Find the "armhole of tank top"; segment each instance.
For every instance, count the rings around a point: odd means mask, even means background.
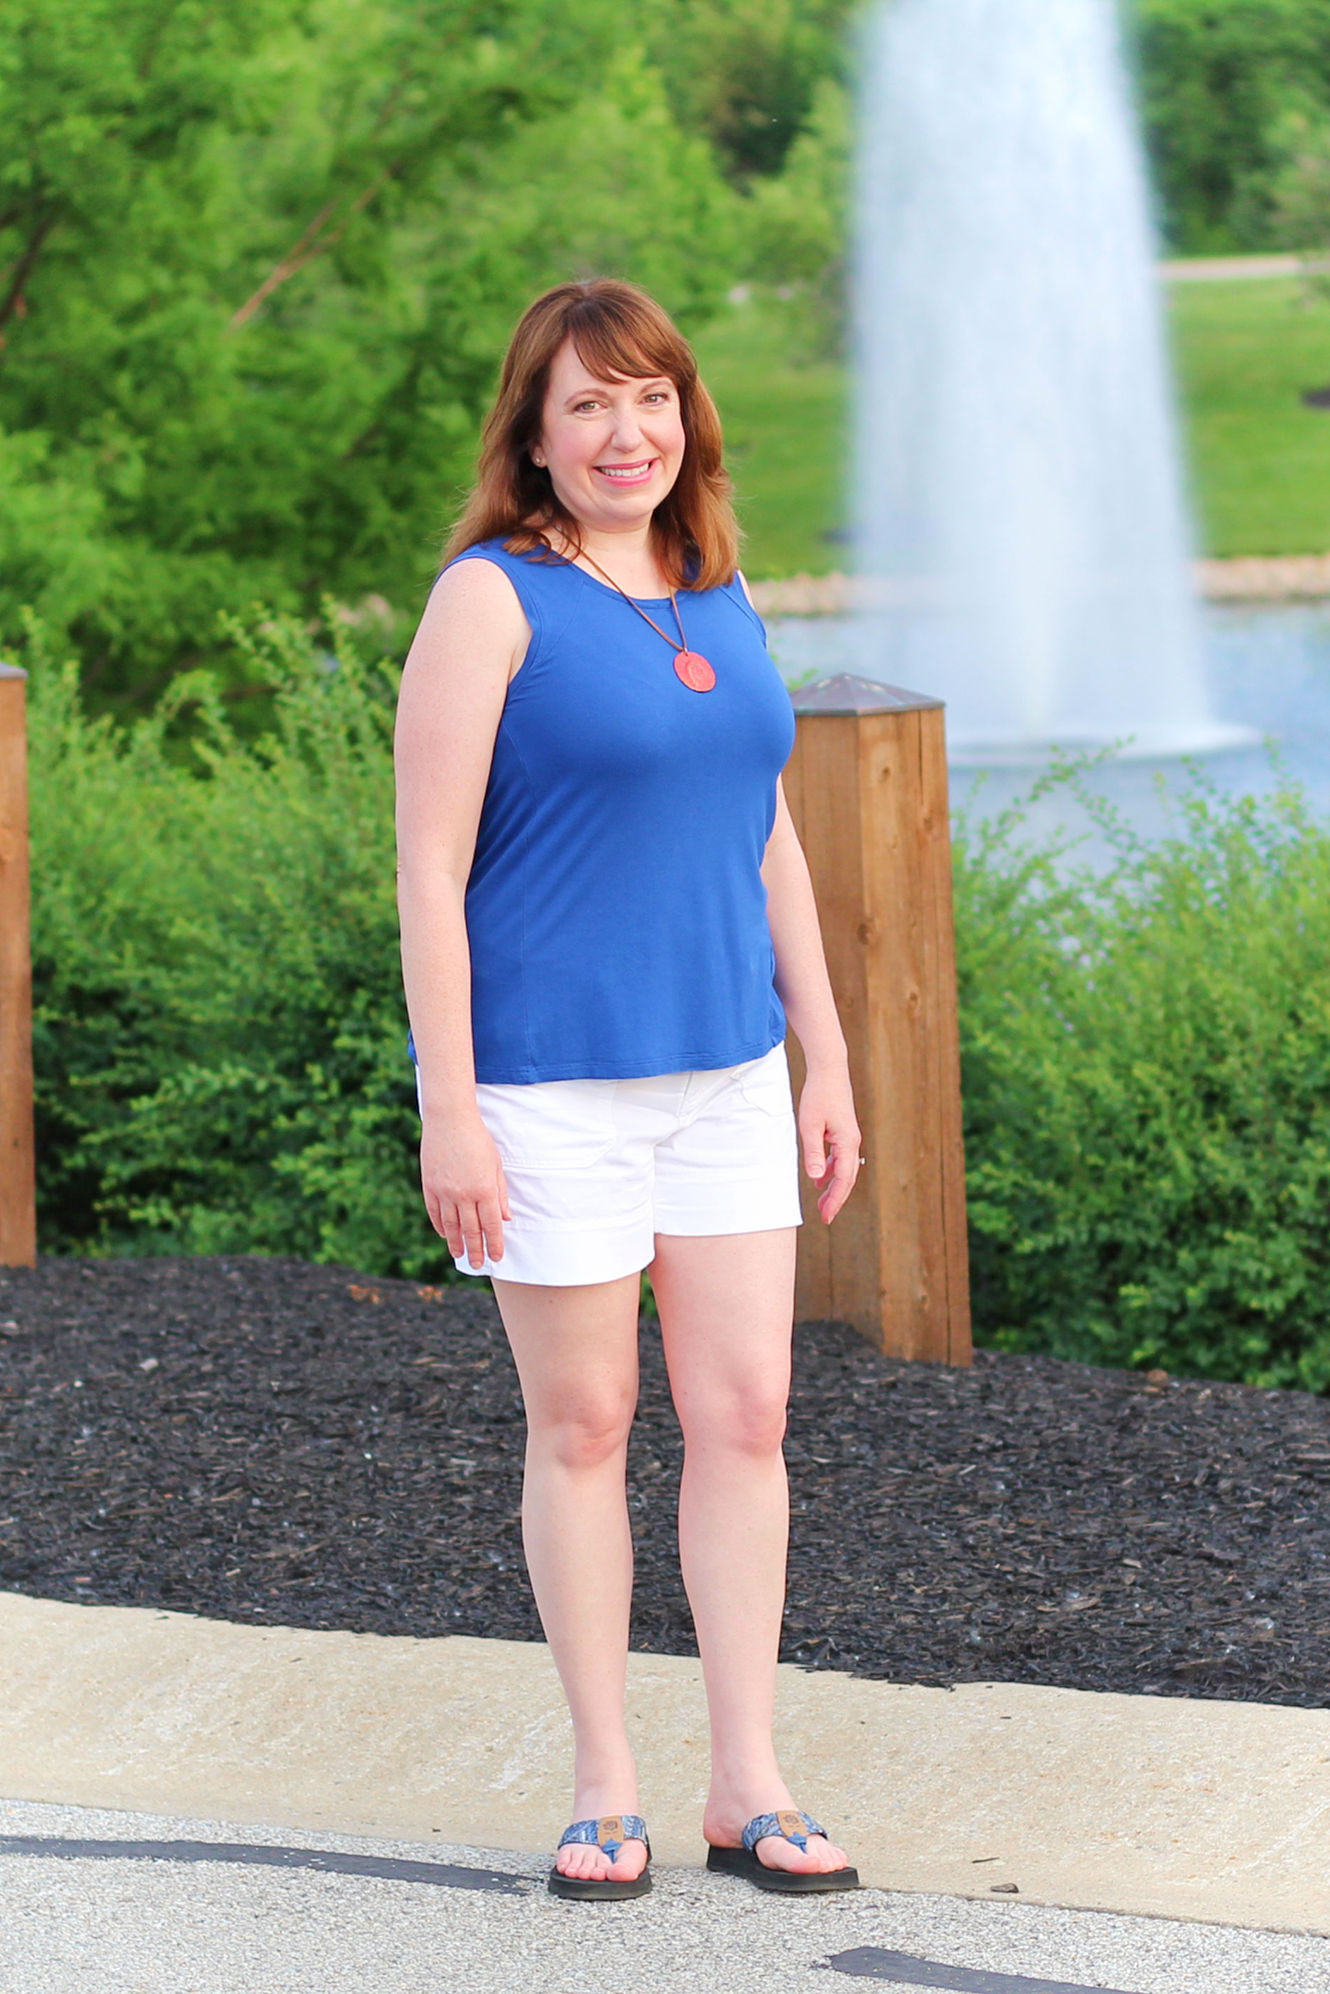
[[[737,569],[729,584],[722,585],[725,591],[757,629],[765,647],[769,643],[764,622],[748,599]]]
[[[528,590],[517,559],[489,543],[477,543],[474,547],[463,550],[442,570],[436,580],[450,567],[467,560],[486,560],[504,574],[513,590],[531,631],[531,639],[521,665],[509,682],[509,692],[523,678],[543,646],[545,634],[544,622],[532,591]]]

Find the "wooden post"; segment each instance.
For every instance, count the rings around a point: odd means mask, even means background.
[[[971,1350],[944,713],[941,701],[846,675],[794,692],[798,739],[784,779],[790,808],[809,863],[831,978],[846,1038],[866,1164],[852,1197],[829,1228],[818,1216],[814,1189],[802,1175],[805,1224],[800,1228],[796,1304],[798,1320],[847,1320],[892,1356],[965,1365]],[[802,1082],[803,1061],[792,1033],[788,1049],[796,1087]]]
[[[34,1266],[36,1257],[29,899],[28,823],[25,718],[25,672],[0,663],[0,1265]]]

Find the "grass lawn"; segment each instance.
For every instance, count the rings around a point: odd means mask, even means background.
[[[1169,314],[1193,489],[1206,551],[1215,555],[1322,553],[1330,549],[1330,409],[1309,408],[1299,399],[1303,390],[1330,386],[1330,300],[1322,292],[1309,297],[1298,279],[1174,284],[1168,288]]]
[[[1188,459],[1204,551],[1214,555],[1322,553],[1330,549],[1330,410],[1309,409],[1299,400],[1303,389],[1330,386],[1330,296],[1308,297],[1296,280],[1172,284],[1166,293]],[[720,407],[745,533],[744,569],[755,578],[827,571],[847,565],[844,471],[849,391],[844,368],[832,362],[801,364],[789,357],[792,341],[782,306],[761,296],[727,310],[696,341],[703,373]]]
[[[704,379],[717,402],[724,425],[727,463],[735,482],[739,515],[745,536],[741,563],[752,579],[827,572],[848,565],[848,551],[839,537],[846,525],[844,474],[848,382],[845,369],[834,362],[795,363],[788,358],[792,337],[780,302],[768,299],[730,307],[698,337],[696,348]]]

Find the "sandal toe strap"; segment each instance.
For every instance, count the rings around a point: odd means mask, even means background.
[[[745,1825],[742,1834],[742,1846],[751,1853],[755,1851],[757,1842],[768,1836],[779,1836],[790,1841],[802,1851],[807,1848],[807,1840],[810,1835],[826,1836],[826,1830],[801,1810],[781,1810],[756,1816]]]
[[[600,1846],[612,1862],[616,1860],[624,1842],[628,1839],[640,1839],[644,1844],[650,1857],[650,1845],[644,1820],[640,1816],[625,1815],[585,1819],[571,1824],[562,1834],[558,1846],[569,1844],[590,1844]]]

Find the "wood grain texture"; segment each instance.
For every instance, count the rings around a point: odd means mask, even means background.
[[[946,1362],[968,1365],[972,1355],[972,1345],[953,898],[953,878],[949,831],[949,801],[943,713],[920,715],[921,777],[929,865],[926,885],[932,953],[931,988],[935,994],[931,1048],[937,1113],[936,1133],[940,1198],[941,1261],[945,1280],[947,1341]]]
[[[805,1183],[795,1310],[801,1320],[847,1320],[893,1356],[965,1364],[970,1344],[954,956],[943,712],[922,705],[914,710],[802,715],[786,789],[812,874],[831,980],[845,1034],[866,1162],[855,1191],[830,1229],[821,1224],[811,1187]],[[803,1076],[796,1043],[791,1036],[791,1071]]]
[[[29,877],[25,713],[25,675],[11,667],[0,667],[0,1265],[33,1266],[36,1258],[29,908]]]

